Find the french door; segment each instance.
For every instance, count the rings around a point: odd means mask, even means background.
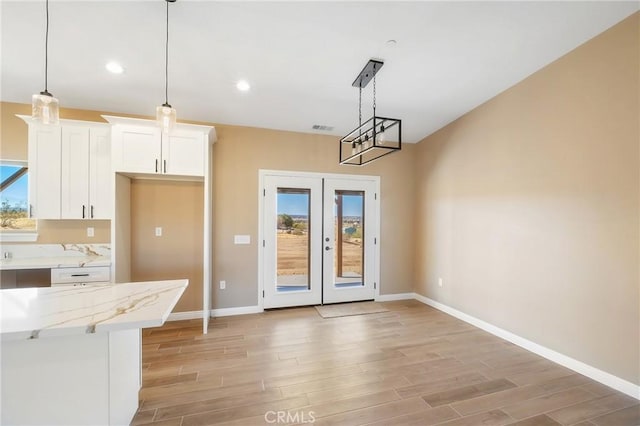
[[[285,173],[287,172],[261,172],[262,200],[261,234],[263,242],[261,250],[261,283],[264,308],[271,308],[322,304],[375,299],[378,271],[377,253],[378,217],[378,178],[374,177]]]

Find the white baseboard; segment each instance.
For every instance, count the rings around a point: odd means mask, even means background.
[[[374,301],[382,302],[402,300],[410,300],[415,299],[415,293],[397,293],[395,294],[388,294],[380,295],[374,299],[376,300]]]
[[[479,319],[451,307],[416,293],[414,293],[414,298],[419,301],[497,336],[563,366],[621,392],[640,400],[640,386],[606,372],[560,353]]]
[[[261,313],[264,312],[262,308],[256,305],[257,306],[247,306],[241,307],[225,308],[211,309],[211,317],[218,317],[238,315]]]
[[[198,319],[202,319],[203,317],[203,311],[201,310],[199,311],[195,311],[179,312],[171,313],[168,318],[167,321],[176,321],[181,320]]]

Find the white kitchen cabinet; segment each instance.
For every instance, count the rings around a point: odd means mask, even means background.
[[[182,124],[177,125],[170,135],[163,134],[155,121],[107,116],[103,117],[113,124],[112,133],[113,165],[116,172],[139,174],[149,174],[175,176],[204,177],[205,171],[205,157],[209,140],[209,127],[205,126]]]
[[[109,219],[111,215],[111,198],[110,135],[107,127],[65,126],[63,125],[61,138],[62,166],[61,174],[62,178],[61,191],[61,219]]]
[[[112,142],[114,170],[118,172],[155,173],[159,173],[160,169],[161,151],[161,133],[160,129],[147,126],[132,125],[130,126],[114,126],[112,130]]]
[[[169,135],[163,135],[162,143],[163,169],[163,173],[173,175],[204,176],[205,164],[205,148],[208,141],[208,136],[199,131],[177,130]]]
[[[29,202],[30,217],[41,219],[109,219],[112,211],[111,182],[112,178],[111,169],[110,127],[106,124],[72,120],[60,120],[60,125],[43,125],[26,116],[19,116],[28,124]]]
[[[115,283],[131,281],[132,272],[136,266],[136,260],[132,253],[132,237],[139,226],[156,226],[154,217],[145,212],[144,225],[134,223],[134,218],[142,216],[134,211],[132,199],[132,184],[138,180],[187,181],[202,182],[203,226],[202,258],[193,257],[191,262],[194,268],[202,268],[202,283],[191,282],[191,286],[202,285],[202,307],[203,333],[207,332],[211,312],[212,248],[212,213],[213,209],[212,188],[212,148],[217,138],[215,127],[177,123],[169,137],[162,134],[155,121],[102,115],[111,124],[113,169],[115,172],[113,193],[114,201],[114,212],[111,224],[111,257],[112,263],[111,280]]]
[[[61,127],[57,125],[44,125],[24,120],[29,123],[28,138],[28,157],[29,177],[28,181],[29,203],[29,213],[30,217],[41,219],[60,219],[61,215]]]

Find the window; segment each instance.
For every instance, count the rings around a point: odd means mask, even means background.
[[[36,220],[29,218],[28,185],[28,170],[26,162],[10,161],[0,161],[0,231],[3,235],[3,240],[7,240],[5,236],[17,234],[23,234],[26,232],[34,234],[36,230]]]

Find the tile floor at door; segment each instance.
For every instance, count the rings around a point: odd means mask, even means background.
[[[185,426],[216,424],[257,425],[313,422],[322,425],[355,425],[366,424],[389,425],[507,425],[573,425],[632,426],[640,424],[640,405],[638,401],[416,301],[384,302],[388,312],[374,314],[324,319],[311,307],[277,310],[259,314],[211,319],[208,335],[201,335],[201,321],[171,322],[160,328],[146,330],[143,335],[143,387],[140,393],[140,408],[133,425],[147,424]]]

